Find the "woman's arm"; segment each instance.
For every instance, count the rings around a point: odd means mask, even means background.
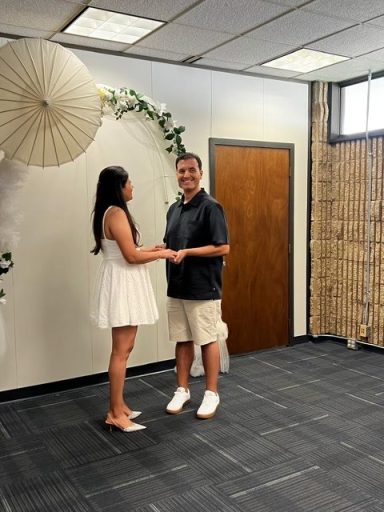
[[[109,211],[105,220],[106,229],[117,243],[126,261],[131,264],[142,264],[160,259],[161,258],[173,258],[176,253],[168,249],[158,250],[138,250],[134,243],[131,230],[125,212],[120,208],[116,207]]]

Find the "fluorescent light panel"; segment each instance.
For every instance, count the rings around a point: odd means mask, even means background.
[[[62,32],[81,36],[101,39],[130,44],[134,43],[151,32],[164,24],[164,22],[103,10],[89,7]]]
[[[294,71],[301,73],[306,73],[343,61],[347,60],[350,58],[337,55],[320,52],[308,49],[302,49],[262,64],[263,66]]]

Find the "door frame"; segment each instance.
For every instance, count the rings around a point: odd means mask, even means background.
[[[294,317],[294,282],[293,278],[294,266],[294,246],[293,242],[294,238],[294,149],[294,143],[281,143],[247,140],[243,140],[220,138],[209,138],[209,177],[210,193],[214,198],[216,194],[216,183],[215,154],[216,146],[231,146],[252,147],[278,149],[289,149],[289,198],[288,213],[289,217],[288,222],[288,311],[288,345],[291,346],[294,344],[294,327],[293,323]]]

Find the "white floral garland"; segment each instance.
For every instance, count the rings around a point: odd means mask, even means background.
[[[116,89],[110,86],[97,84],[97,88],[102,104],[103,111],[109,107],[113,112],[117,120],[121,119],[126,112],[130,111],[141,112],[145,113],[145,119],[150,120],[157,121],[166,141],[170,141],[170,145],[164,149],[169,153],[173,153],[177,155],[187,152],[180,136],[185,130],[185,126],[177,126],[177,122],[172,119],[172,114],[166,108],[166,104],[156,102],[150,98],[135,91],[135,90],[124,87]]]

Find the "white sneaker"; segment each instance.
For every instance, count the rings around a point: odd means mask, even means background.
[[[179,414],[182,410],[184,405],[190,402],[190,391],[182,387],[178,387],[174,394],[173,399],[167,404],[166,412],[170,414]]]
[[[220,399],[218,394],[210,390],[206,390],[204,396],[203,400],[196,414],[198,418],[203,419],[207,419],[213,417],[215,414],[220,402]]]

